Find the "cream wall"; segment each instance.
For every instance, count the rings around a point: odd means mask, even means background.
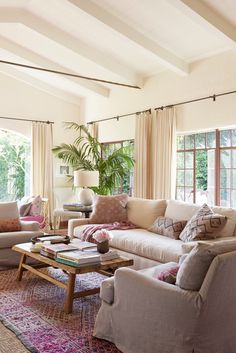
[[[63,124],[64,121],[73,121],[80,122],[80,107],[81,106],[69,103],[48,93],[44,92],[22,82],[4,75],[0,73],[0,91],[1,97],[0,116],[15,117],[19,117],[27,119],[46,120],[54,121],[53,130],[54,146],[63,142],[70,143],[75,136],[74,133],[64,129]],[[55,169],[55,199],[57,207],[62,207],[63,203],[75,201],[75,194],[71,187],[64,187],[66,178],[57,176],[58,164],[62,163],[55,161],[54,165]],[[0,129],[7,129],[21,134],[28,138],[31,138],[31,123],[12,120],[6,120],[0,119]]]
[[[80,113],[80,109],[79,105],[71,104],[48,93],[44,92],[22,82],[7,76],[0,74],[0,93],[1,97],[0,116],[15,117],[19,117],[27,119],[46,120],[54,121],[54,145],[63,142],[70,142],[72,134],[68,132],[65,133],[63,126],[63,121],[79,121]],[[19,122],[0,119],[0,128],[8,129],[16,131],[28,137],[31,135],[31,124],[27,122]]]
[[[111,94],[109,99],[97,98],[91,98],[87,99],[86,104],[85,115],[86,121],[97,120],[104,118],[120,115],[154,107],[171,104],[187,100],[198,98],[236,89],[236,52],[225,52],[225,53],[203,60],[198,61],[191,65],[191,73],[186,76],[182,76],[166,71],[146,81],[144,87],[140,90],[121,88],[112,88]],[[178,117],[177,130],[183,132],[209,129],[219,127],[236,126],[236,94],[227,96],[220,97],[214,102],[209,100],[178,107],[177,112]],[[134,118],[133,116],[126,118],[121,118],[120,121],[113,120],[108,122],[100,123],[99,138],[102,142],[123,140],[127,139],[134,138]]]

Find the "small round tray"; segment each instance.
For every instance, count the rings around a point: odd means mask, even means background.
[[[70,243],[70,237],[68,235],[54,234],[43,234],[45,235],[36,236],[31,238],[31,241],[34,245],[37,242],[39,242],[50,241],[52,245],[53,244],[61,243],[68,244]],[[63,238],[64,239],[59,240],[57,237],[59,236]],[[55,239],[52,238],[56,237],[55,238]],[[45,240],[43,239],[44,237],[45,239]]]

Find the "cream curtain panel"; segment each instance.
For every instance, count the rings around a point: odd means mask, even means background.
[[[165,108],[167,109],[160,110],[156,110],[152,118],[152,164],[153,180],[152,197],[156,199],[168,199],[175,198],[176,169],[176,116],[174,108]]]
[[[135,140],[134,157],[135,161],[134,174],[134,196],[142,198],[152,198],[152,193],[151,189],[152,185],[151,158],[151,150],[150,146],[151,136],[152,121],[152,117],[150,112],[147,112],[136,115],[135,130]]]
[[[53,137],[52,124],[41,123],[37,122],[33,122],[32,125],[32,195],[40,195],[41,197],[48,198],[49,204],[49,222],[52,223],[53,221],[54,200],[53,169],[53,156],[52,152],[53,142]]]
[[[176,117],[174,108],[169,108],[162,110],[158,110],[153,113],[146,112],[136,116],[135,133],[135,160],[134,183],[134,196],[137,197],[159,199],[166,199],[175,198],[176,163]]]
[[[92,124],[87,124],[87,126],[88,130],[92,137],[96,138],[97,140],[98,138],[98,125],[99,127],[98,123],[94,123]]]

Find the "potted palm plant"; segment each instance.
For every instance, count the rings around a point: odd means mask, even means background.
[[[74,171],[82,169],[85,170],[95,170],[99,172],[99,186],[92,189],[97,193],[103,195],[111,194],[113,189],[120,185],[122,180],[124,179],[128,171],[133,167],[134,161],[130,155],[129,146],[120,148],[114,151],[105,158],[103,158],[103,146],[98,140],[89,133],[88,128],[84,125],[80,125],[74,122],[66,122],[66,128],[73,129],[78,133],[78,137],[74,140],[72,144],[67,144],[63,143],[53,148],[54,154],[65,163],[70,166],[71,166]]]

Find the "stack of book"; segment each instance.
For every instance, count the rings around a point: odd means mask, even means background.
[[[56,261],[64,264],[76,267],[80,267],[84,265],[93,264],[100,264],[101,260],[100,259],[100,255],[98,252],[94,251],[85,251],[75,250],[77,251],[61,252],[57,253]]]
[[[89,210],[87,211],[91,210],[91,206],[85,206],[79,203],[73,203],[71,204],[63,204],[63,209],[66,211],[80,211],[80,210],[84,211]]]
[[[63,252],[68,252],[76,250],[78,250],[78,248],[76,246],[59,243],[60,244],[48,244],[42,245],[40,252],[41,255],[48,257],[52,259],[56,259],[58,253]]]

